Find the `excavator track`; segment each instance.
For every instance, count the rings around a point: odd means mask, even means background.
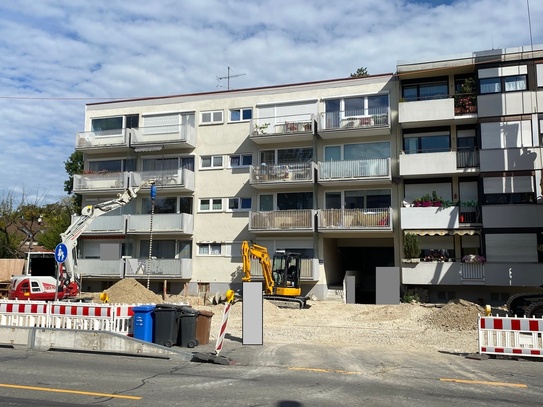
[[[307,297],[289,297],[273,295],[264,295],[264,299],[269,301],[275,305],[280,308],[295,309],[302,309],[306,307]]]
[[[543,291],[540,292],[522,293],[512,295],[507,301],[506,305],[507,309],[512,315],[521,316],[532,316],[532,307],[538,304],[543,305]],[[539,309],[536,306],[535,309]]]
[[[538,318],[542,318],[543,316],[543,301],[539,302],[533,303],[532,304],[526,307],[526,315],[529,316]]]

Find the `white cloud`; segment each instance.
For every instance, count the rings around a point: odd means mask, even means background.
[[[3,2],[0,6],[0,155],[0,191],[28,189],[47,191],[48,199],[56,200],[63,195],[64,162],[74,150],[75,132],[83,130],[84,104],[103,98],[124,98],[212,91],[227,83],[216,78],[226,76],[228,66],[242,76],[232,79],[230,85],[235,88],[274,85],[346,77],[364,65],[371,74],[394,72],[397,61],[415,60],[489,49],[530,45],[526,2],[517,0],[467,0],[445,1],[369,0],[332,2],[328,0],[262,0],[108,1],[76,2],[68,0],[21,0],[17,2]],[[534,44],[543,44],[543,2],[530,0]]]

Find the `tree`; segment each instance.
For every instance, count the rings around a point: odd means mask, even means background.
[[[84,162],[83,153],[79,151],[74,151],[70,156],[67,161],[64,162],[66,171],[70,178],[64,182],[64,189],[70,196],[73,192],[73,176],[76,174],[82,174],[84,167]],[[80,209],[82,205],[82,197],[75,193],[72,199],[77,213],[79,213]]]
[[[362,68],[358,68],[356,72],[350,74],[350,78],[357,78],[370,76],[369,75],[366,67],[360,67]]]
[[[64,232],[71,223],[71,215],[75,212],[73,200],[69,197],[65,197],[59,202],[45,205],[42,209],[43,227],[39,234],[37,235],[38,243],[49,250],[53,250],[56,246],[61,241],[60,234]]]
[[[17,228],[16,227],[17,215],[14,209],[14,204],[13,191],[9,191],[7,194],[3,194],[0,200],[0,258],[17,258],[19,254],[18,247],[20,243],[20,235],[16,232]]]

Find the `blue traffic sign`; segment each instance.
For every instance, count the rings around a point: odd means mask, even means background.
[[[66,260],[68,254],[68,250],[66,245],[64,243],[60,243],[56,246],[55,251],[55,260],[59,263],[64,263]]]

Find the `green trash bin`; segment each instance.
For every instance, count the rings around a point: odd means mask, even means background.
[[[172,304],[157,304],[154,310],[154,338],[153,342],[160,345],[170,347],[176,344],[177,342],[179,327],[178,328],[180,311],[179,307]]]
[[[177,340],[177,345],[181,347],[185,347],[192,348],[198,345],[199,343],[196,337],[196,323],[199,312],[191,307],[186,306],[180,307],[179,322],[179,328]]]

